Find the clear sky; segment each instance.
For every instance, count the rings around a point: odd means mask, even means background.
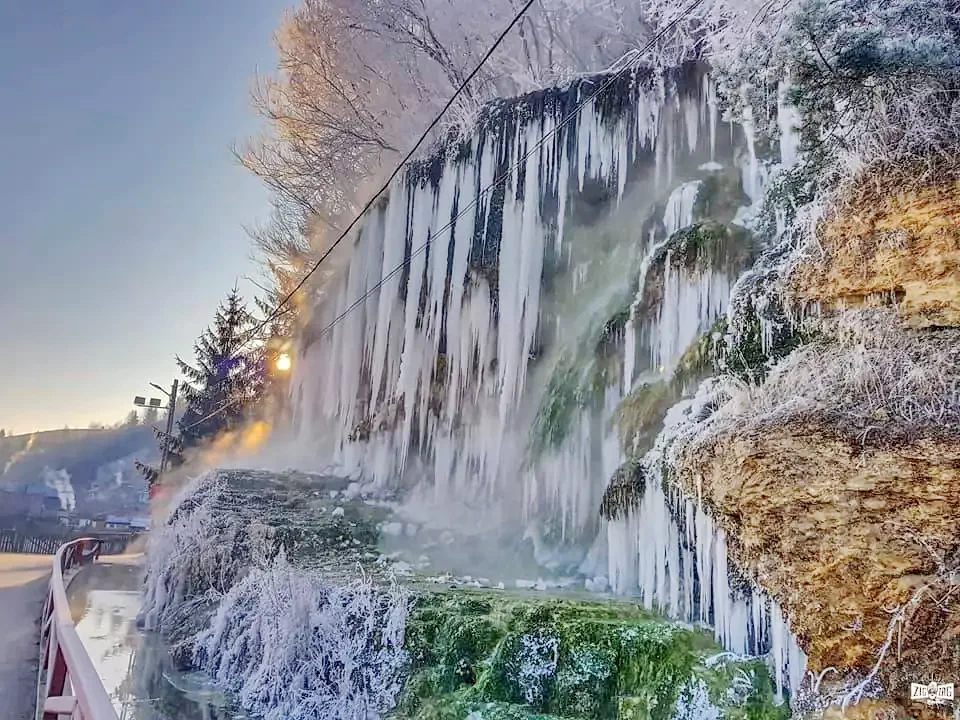
[[[21,432],[120,420],[129,411],[133,395],[147,393],[149,381],[168,384],[175,375],[174,353],[190,354],[193,342],[238,277],[244,295],[256,289],[241,276],[257,272],[243,227],[267,217],[267,190],[230,155],[231,144],[252,135],[260,125],[248,101],[254,74],[271,72],[276,62],[271,39],[288,0],[0,0],[0,427]]]

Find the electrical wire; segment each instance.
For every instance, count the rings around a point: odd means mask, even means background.
[[[594,92],[583,100],[553,128],[542,136],[527,152],[483,189],[449,222],[431,234],[427,241],[420,246],[378,282],[350,305],[330,323],[321,329],[312,340],[316,341],[328,332],[388,281],[412,262],[415,257],[425,250],[436,237],[450,228],[467,212],[475,208],[478,201],[503,181],[550,138],[575,118],[582,108],[601,94],[628,71],[637,67],[638,61],[625,65],[610,77]],[[266,324],[280,313],[285,305],[331,253],[389,186],[436,125],[468,83],[479,71],[508,33],[519,21],[535,0],[530,0],[507,27],[471,74],[458,89],[404,159],[391,174],[384,186],[374,195],[361,212],[347,227],[335,243],[331,246],[297,285],[278,305],[271,315],[254,329],[258,333]],[[666,34],[694,11],[705,0],[693,0],[683,12],[663,28],[644,46],[634,56],[639,58]],[[237,398],[226,403],[203,418],[183,429],[190,429],[206,421],[239,402],[243,399]]]

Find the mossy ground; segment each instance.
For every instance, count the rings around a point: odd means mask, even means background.
[[[393,717],[398,720],[550,720],[564,718],[663,720],[684,716],[678,707],[689,707],[696,687],[728,718],[771,720],[788,717],[786,709],[773,704],[773,687],[766,669],[759,661],[724,661],[708,664],[705,660],[721,651],[707,635],[657,618],[633,605],[613,602],[552,599],[487,592],[456,591],[422,595],[417,599],[408,622],[405,644],[410,656],[410,674],[399,706]]]

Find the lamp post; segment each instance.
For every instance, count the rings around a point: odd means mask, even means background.
[[[167,410],[166,429],[162,449],[160,474],[166,470],[169,452],[169,443],[172,437],[174,416],[176,409],[177,397],[179,382],[175,379],[169,392],[155,383],[150,383],[151,387],[157,389],[168,397],[168,403],[166,408],[162,407],[162,401],[157,398],[146,398],[142,396],[135,396],[134,401],[135,406]]]

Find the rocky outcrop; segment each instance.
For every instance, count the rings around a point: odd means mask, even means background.
[[[877,652],[887,644],[890,666],[881,670],[897,694],[909,688],[910,678],[929,677],[953,678],[960,674],[960,597],[956,562],[960,557],[960,503],[960,440],[927,438],[904,444],[859,444],[814,423],[797,422],[718,438],[707,451],[685,457],[679,466],[680,476],[692,492],[701,491],[735,542],[734,555],[785,608],[816,673],[828,667],[869,672],[878,660]],[[889,647],[891,629],[895,634],[895,647]]]
[[[856,683],[869,680],[910,717],[939,717],[935,709],[924,709],[909,700],[910,682],[947,681],[960,675],[960,451],[960,333],[954,329],[903,329],[896,313],[874,310],[842,313],[840,317],[819,323],[818,337],[782,360],[761,385],[730,382],[717,396],[719,409],[674,445],[670,453],[672,475],[692,497],[700,497],[727,534],[730,554],[783,608],[808,657],[809,671],[825,674],[821,690],[832,685],[835,697],[857,698],[850,692]]]
[[[792,286],[799,299],[829,308],[897,301],[906,322],[915,327],[960,325],[960,180],[917,190],[888,194],[862,190],[846,209],[837,213],[823,225],[820,235],[821,252],[812,252],[793,274]]]

